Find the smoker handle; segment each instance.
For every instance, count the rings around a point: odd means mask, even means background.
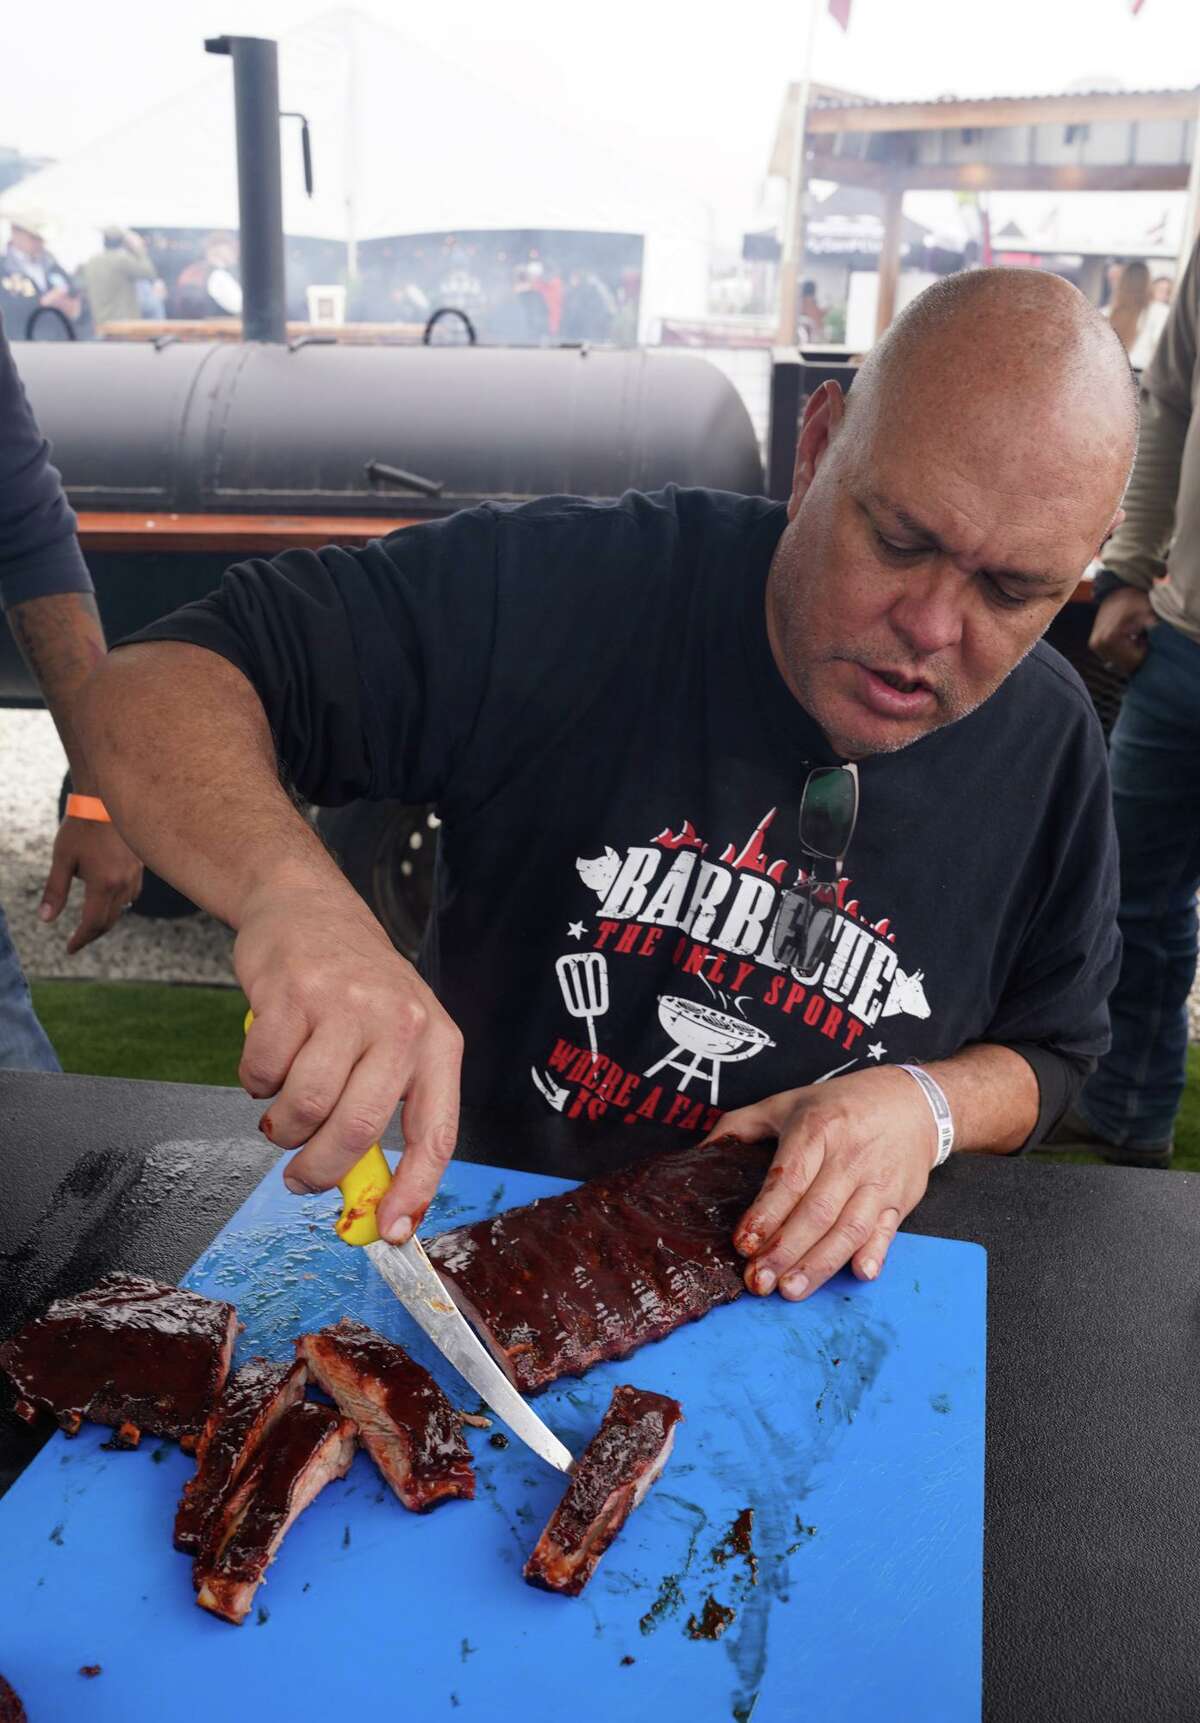
[[[34,335],[35,326],[42,317],[50,317],[60,321],[66,333],[66,337],[71,341],[77,340],[78,336],[73,323],[58,306],[38,305],[31,314],[26,325],[25,340],[32,341],[39,338]],[[48,337],[45,339],[56,339],[56,337]]]
[[[301,140],[305,186],[308,197],[312,197],[314,188],[312,162],[311,143],[309,123],[305,115],[297,111],[281,111],[279,118],[297,118],[301,123]]]
[[[451,306],[444,306],[435,309],[426,322],[422,339],[423,345],[430,345],[432,333],[438,322],[449,315],[460,318],[466,329],[469,345],[477,345],[477,335],[473,322],[467,313],[459,307]]]
[[[414,491],[419,494],[433,498],[439,497],[445,489],[445,481],[436,481],[372,458],[365,463],[365,472],[371,484],[382,483]]]

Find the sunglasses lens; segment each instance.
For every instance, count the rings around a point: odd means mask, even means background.
[[[844,767],[813,770],[807,781],[800,810],[800,841],[806,849],[822,857],[837,858],[844,855],[853,833],[857,809],[858,791],[856,775]]]
[[[803,948],[804,936],[811,906],[808,892],[790,889],[782,894],[780,908],[773,932],[772,941],[775,959],[782,965],[792,965],[800,956]]]
[[[814,904],[805,932],[803,955],[797,965],[800,975],[812,975],[826,960],[829,954],[835,922],[835,913],[830,907]]]
[[[809,890],[792,889],[784,893],[773,936],[773,948],[776,962],[792,967],[799,976],[811,975],[828,957],[836,924],[836,912],[832,906],[815,901]]]

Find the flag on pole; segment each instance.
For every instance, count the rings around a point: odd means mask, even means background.
[[[828,0],[828,9],[829,13],[844,31],[848,31],[849,25],[852,0]],[[1141,4],[1143,0],[1132,0],[1135,12]]]

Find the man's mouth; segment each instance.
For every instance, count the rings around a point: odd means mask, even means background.
[[[903,693],[913,693],[923,689],[928,689],[928,685],[921,677],[908,677],[899,672],[885,669],[876,669],[872,672],[890,686]]]
[[[909,674],[905,670],[889,667],[875,668],[858,662],[855,666],[858,673],[858,698],[879,717],[907,720],[927,718],[938,708],[939,698],[932,684],[922,677]]]

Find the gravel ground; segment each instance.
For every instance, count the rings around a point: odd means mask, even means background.
[[[66,956],[66,940],[77,919],[83,891],[76,882],[69,905],[56,924],[47,927],[36,919],[57,822],[57,798],[66,761],[50,717],[43,711],[0,710],[0,901],[27,975],[38,980],[63,977],[232,984],[232,934],[205,913],[170,922],[127,914],[109,933],[72,958]]]
[[[174,922],[128,915],[111,932],[73,958],[66,957],[66,940],[75,920],[69,907],[56,925],[46,928],[36,918],[56,824],[57,794],[66,762],[52,722],[45,711],[14,711],[0,708],[0,901],[27,974],[37,980],[63,977],[233,984],[231,932],[203,912]],[[1200,1041],[1200,976],[1190,998],[1191,1040]],[[76,884],[72,901],[80,894]]]

